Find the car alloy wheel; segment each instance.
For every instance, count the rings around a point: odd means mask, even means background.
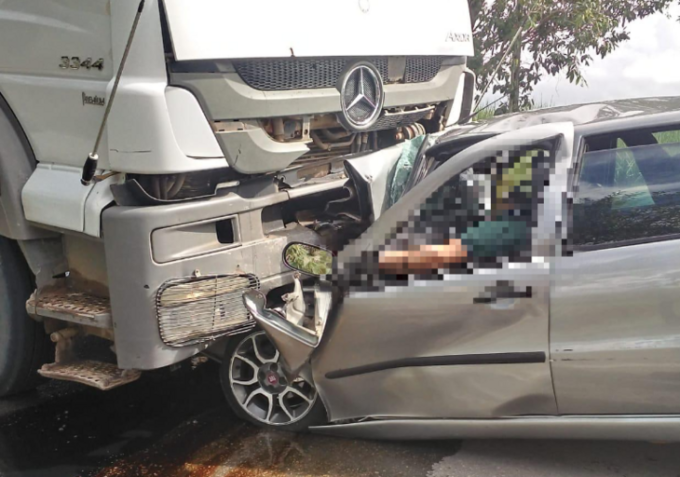
[[[271,426],[288,426],[304,419],[314,407],[318,395],[313,384],[301,376],[290,383],[281,369],[280,354],[264,332],[260,331],[248,335],[241,339],[229,358],[228,379],[231,392],[240,408],[253,420]]]

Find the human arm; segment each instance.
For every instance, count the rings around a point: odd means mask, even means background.
[[[503,220],[483,221],[471,227],[458,238],[449,239],[444,245],[423,245],[403,250],[390,250],[382,251],[379,255],[379,261],[380,269],[386,272],[402,274],[427,272],[448,266],[459,264],[467,261],[471,258],[506,256],[511,255],[513,251],[519,248],[526,239],[527,226],[524,222]]]
[[[445,266],[463,262],[467,260],[468,253],[466,248],[463,244],[460,239],[451,239],[446,244],[440,245],[424,245],[405,250],[388,250],[380,252],[379,257],[379,261],[380,269],[384,271],[398,274],[411,273],[418,273],[433,270]]]

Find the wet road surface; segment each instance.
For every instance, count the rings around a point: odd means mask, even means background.
[[[174,376],[147,376],[138,382],[106,393],[67,383],[49,383],[34,393],[0,402],[0,475],[10,477],[129,477],[258,477],[262,476],[285,477],[330,476],[334,477],[403,476],[443,477],[597,477],[622,476],[680,477],[680,446],[643,443],[544,441],[489,441],[397,443],[344,440],[312,435],[296,435],[264,431],[237,421],[223,401],[215,367],[209,364],[194,371]]]

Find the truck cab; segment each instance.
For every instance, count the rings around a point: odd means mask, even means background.
[[[375,217],[357,198],[359,192],[343,166],[353,158],[393,165],[407,140],[439,131],[469,115],[475,78],[465,65],[473,50],[467,0],[422,0],[416,12],[410,4],[385,0],[308,0],[229,2],[218,0],[115,0],[5,0],[0,8],[0,396],[33,387],[38,371],[43,377],[72,380],[106,390],[136,380],[143,371],[170,366],[202,353],[218,357],[225,340],[255,327],[240,297],[245,290],[257,289],[275,301],[291,289],[295,277],[280,259],[285,246],[296,241],[337,249],[360,234]],[[95,176],[86,186],[80,180],[107,107],[111,111],[103,131]],[[103,359],[79,350],[78,343],[88,339],[103,343],[114,352]],[[113,103],[111,96],[118,72],[121,78]],[[132,37],[132,24],[140,11],[138,27]],[[121,63],[129,43],[129,54],[122,70]]]

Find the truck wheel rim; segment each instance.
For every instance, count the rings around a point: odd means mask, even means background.
[[[280,363],[280,354],[264,332],[257,332],[242,339],[230,358],[229,379],[231,390],[241,408],[255,420],[273,426],[283,426],[292,424],[301,420],[308,414],[316,402],[317,394],[315,387],[306,378],[300,377],[289,383],[282,371]]]

